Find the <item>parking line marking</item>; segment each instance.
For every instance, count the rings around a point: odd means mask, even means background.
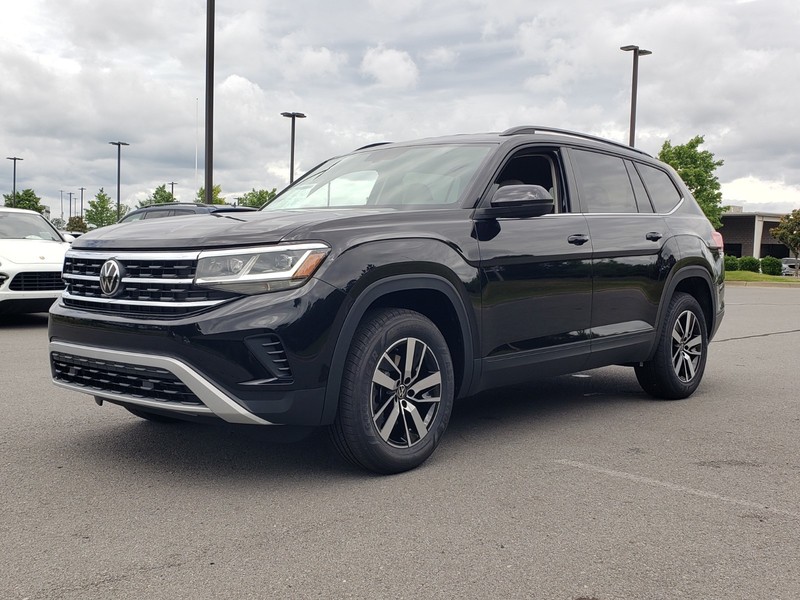
[[[658,480],[625,472],[608,469],[589,464],[570,460],[560,459],[553,462],[579,469],[647,485],[654,487],[660,487],[679,492],[748,508],[755,509],[793,518],[800,519],[800,513],[775,508],[754,502],[732,498],[715,493],[684,486],[665,481]]]

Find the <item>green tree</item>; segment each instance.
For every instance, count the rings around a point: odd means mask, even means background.
[[[724,164],[724,160],[715,160],[714,154],[707,150],[700,150],[699,146],[704,143],[704,136],[698,135],[691,139],[686,144],[673,146],[669,140],[665,141],[658,155],[660,160],[672,166],[678,173],[686,184],[707,217],[715,228],[719,229],[722,225],[721,216],[727,207],[722,206],[722,195],[718,178],[715,174],[715,170]]]
[[[787,246],[796,259],[800,257],[800,209],[796,209],[781,218],[777,227],[770,229],[770,234],[776,239]],[[800,276],[800,269],[795,269],[795,277]]]
[[[212,204],[225,204],[225,200],[223,196],[222,198],[221,186],[217,184],[212,187]],[[205,196],[205,189],[206,188],[202,187],[198,190],[196,202],[199,203],[204,203],[206,199]]]
[[[271,190],[264,190],[266,189],[257,190],[253,189],[252,191],[246,193],[238,199],[238,204],[241,206],[259,208],[274,198],[277,194],[276,187]]]
[[[66,231],[74,232],[79,232],[84,233],[88,231],[88,227],[86,222],[79,216],[76,216],[69,218],[66,224]]]
[[[56,218],[51,219],[51,224],[59,230],[64,230],[66,226],[66,222],[61,218],[56,217]]]
[[[115,204],[101,187],[94,200],[90,200],[88,204],[88,209],[85,214],[85,219],[87,223],[97,227],[101,227],[113,224],[117,222],[117,209]],[[120,205],[120,217],[125,215],[128,211],[128,206]]]
[[[6,207],[12,207],[12,205],[16,208],[33,210],[43,214],[46,207],[41,204],[41,198],[37,196],[32,189],[25,189],[16,193],[16,199],[14,202],[13,194],[4,194],[5,204]]]
[[[140,208],[154,204],[159,204],[175,202],[175,198],[171,192],[166,190],[166,184],[159,186],[154,190],[153,194],[144,200],[139,202],[137,208]]]

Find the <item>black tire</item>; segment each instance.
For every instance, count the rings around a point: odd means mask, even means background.
[[[635,367],[636,375],[641,387],[654,398],[671,400],[687,398],[696,390],[703,376],[708,350],[708,337],[705,317],[700,306],[694,297],[685,293],[676,293],[669,305],[665,321],[660,334],[655,354],[651,360]]]
[[[336,449],[348,460],[359,467],[381,474],[399,473],[419,466],[433,453],[447,427],[452,410],[454,390],[453,368],[449,349],[443,335],[430,320],[415,311],[400,309],[384,309],[367,314],[355,333],[345,364],[337,414],[329,430]]]
[[[150,421],[160,423],[181,423],[183,420],[158,413],[127,406],[124,407],[132,414],[140,418]]]

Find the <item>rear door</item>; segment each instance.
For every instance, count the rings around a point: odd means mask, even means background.
[[[591,321],[592,365],[642,360],[648,351],[657,327],[657,314],[666,278],[675,259],[665,248],[669,233],[665,218],[655,211],[637,170],[631,161],[619,156],[592,150],[572,148],[569,152],[582,209],[587,220],[592,244],[593,299]]]

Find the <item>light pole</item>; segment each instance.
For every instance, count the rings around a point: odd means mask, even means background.
[[[295,122],[297,118],[306,118],[305,114],[298,112],[282,112],[281,115],[291,119],[291,131],[290,154],[290,184],[293,183],[294,176],[295,136]]]
[[[168,183],[171,187],[171,192],[172,200],[175,201],[174,192],[174,186],[177,182],[172,181]]]
[[[72,192],[68,192],[69,200],[69,217],[71,220],[72,216],[72,196],[75,194]]]
[[[13,181],[12,204],[12,208],[15,207],[16,197],[16,165],[17,161],[25,160],[15,156],[13,157],[5,157],[9,160],[13,160]]]
[[[652,55],[651,51],[643,49],[636,45],[627,45],[619,48],[624,51],[631,51],[633,54],[632,81],[631,104],[631,109],[629,135],[629,146],[634,147],[636,118],[637,100],[638,74],[638,60],[640,56]]]
[[[215,37],[215,0],[207,0],[206,39],[206,70],[205,95],[205,200],[207,204],[213,204],[213,124],[214,102],[214,67]]]
[[[120,141],[110,142],[108,144],[117,146],[118,151],[117,170],[117,220],[121,219],[120,208],[120,195],[121,187],[120,183],[121,163],[121,147],[130,145],[126,142]]]
[[[60,217],[63,222],[64,213],[63,208],[63,190],[60,190],[61,198],[61,208]]]
[[[83,220],[84,207],[83,202],[84,192],[86,188],[82,187],[80,187],[81,196],[80,203],[80,218],[82,222]]]

